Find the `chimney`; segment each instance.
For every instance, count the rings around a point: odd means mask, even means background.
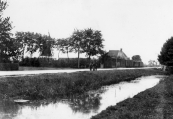
[[[120,50],[122,53],[122,48]]]

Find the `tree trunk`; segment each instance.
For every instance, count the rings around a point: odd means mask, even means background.
[[[78,68],[80,68],[80,64],[79,53],[80,55],[79,50],[79,46],[78,48]]]
[[[89,54],[89,65],[91,60],[90,56]]]
[[[69,59],[68,50],[67,53],[68,63],[69,65]]]
[[[116,69],[117,67],[117,57],[116,59]]]
[[[58,56],[58,60],[59,58],[60,50],[59,49]]]
[[[32,58],[32,50],[30,53],[30,58]]]
[[[1,48],[0,50],[0,63],[2,63],[2,59],[1,52]]]
[[[24,56],[25,48],[23,44],[22,56],[22,62],[24,58]]]

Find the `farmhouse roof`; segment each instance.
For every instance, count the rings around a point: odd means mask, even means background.
[[[119,52],[119,50],[109,50],[108,55],[112,57],[117,57]]]
[[[108,55],[113,58],[115,58],[126,59],[127,61],[128,58],[124,52],[123,53],[122,49],[118,50],[109,50]]]

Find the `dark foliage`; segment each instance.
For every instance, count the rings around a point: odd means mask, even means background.
[[[18,48],[20,51],[20,55],[23,60],[25,52],[29,52],[31,57],[32,57],[33,53],[35,53],[37,51],[39,51],[40,55],[41,56],[45,56],[47,57],[52,56],[52,50],[54,43],[54,39],[49,36],[45,35],[42,35],[38,33],[30,32],[16,32],[15,36],[18,41],[19,48]]]
[[[8,63],[12,61],[16,60],[17,54],[19,53],[18,50],[17,46],[19,46],[16,43],[16,39],[15,39],[11,37],[13,35],[11,34],[12,26],[10,21],[10,17],[4,18],[3,17],[3,13],[7,6],[7,2],[2,1],[0,0],[0,62],[3,63]]]
[[[41,67],[50,67],[65,68],[77,68],[79,67],[77,67],[78,65],[77,66],[78,62],[78,59],[76,58],[69,58],[71,59],[65,58],[61,58],[57,60],[55,60],[51,58],[31,58],[27,57],[25,58],[24,58],[21,60],[19,65],[22,66],[26,66]],[[88,68],[89,66],[88,59],[86,58],[80,58],[80,66],[79,68],[84,68]],[[99,64],[96,65],[99,66]]]
[[[140,56],[141,55],[134,55],[133,57],[132,55],[132,60],[141,62],[142,60]]]
[[[160,63],[160,64],[168,66],[173,66],[173,37],[172,37],[166,41],[163,46],[159,55],[158,56],[158,60]]]
[[[21,60],[23,61],[20,62],[20,66],[28,66],[39,67],[40,65],[39,59],[37,58],[29,58],[27,57]]]

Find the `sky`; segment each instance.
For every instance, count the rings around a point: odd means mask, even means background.
[[[173,0],[6,0],[8,3],[8,8],[4,11],[4,16],[9,16],[12,22],[13,28],[12,32],[14,33],[17,31],[26,31],[35,32],[48,35],[49,31],[52,38],[66,38],[70,36],[76,28],[80,30],[84,29],[91,28],[95,30],[100,30],[103,36],[104,42],[104,50],[108,51],[111,50],[118,50],[122,48],[124,53],[130,58],[134,55],[140,55],[144,63],[148,63],[149,60],[157,60],[157,57],[160,52],[162,47],[166,40],[173,36]],[[77,54],[70,54],[70,57],[77,57]],[[62,53],[60,57],[66,57],[66,55]],[[58,57],[57,53],[55,53],[55,57]]]

